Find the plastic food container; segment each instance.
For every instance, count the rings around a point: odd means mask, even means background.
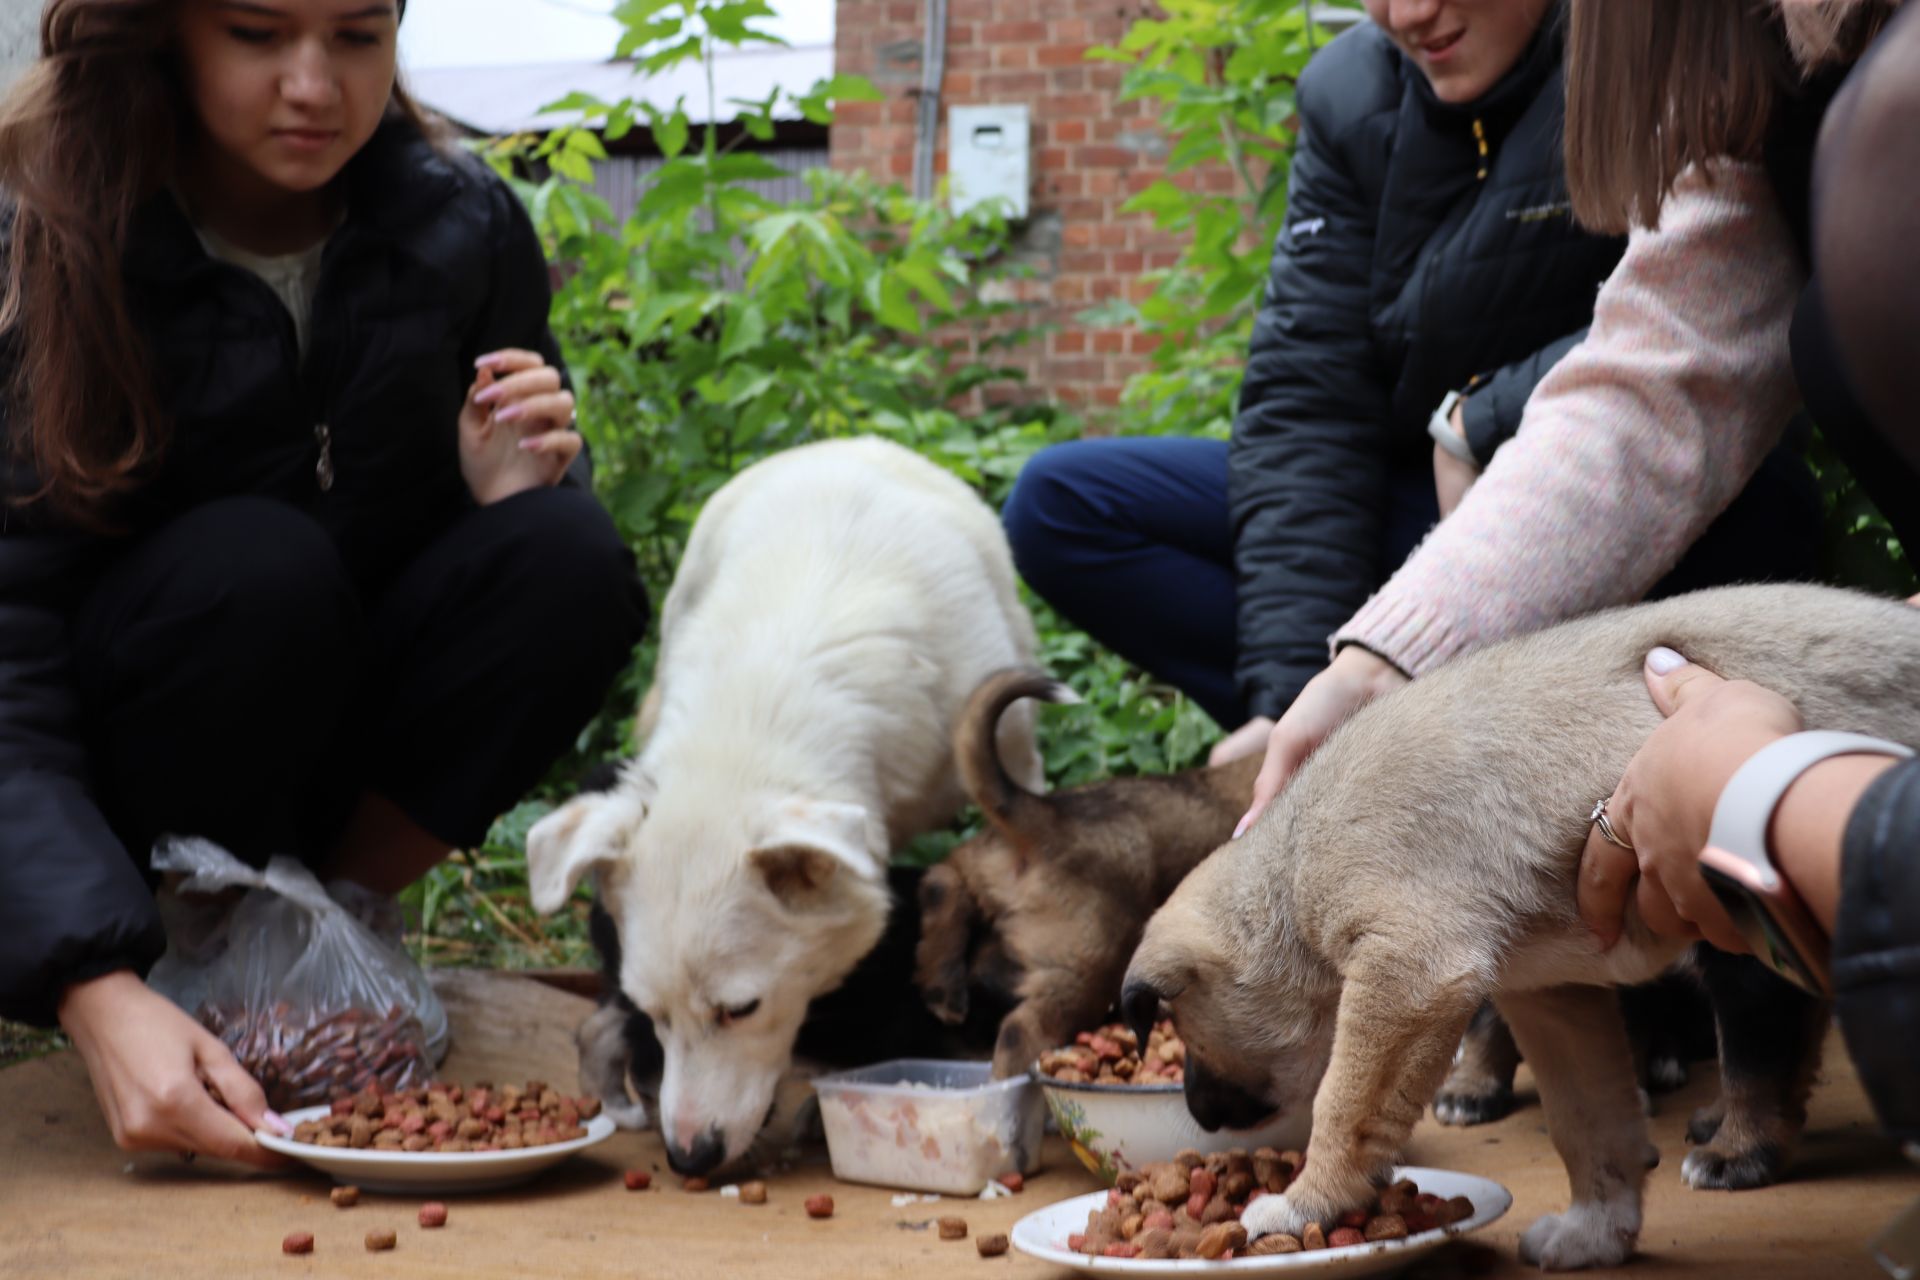
[[[1038,1166],[1044,1122],[1044,1100],[1031,1076],[992,1081],[990,1063],[901,1059],[814,1080],[834,1177],[846,1181],[957,1195],[978,1194],[991,1179],[1008,1172],[1030,1173]]]

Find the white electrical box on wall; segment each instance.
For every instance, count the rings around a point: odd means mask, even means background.
[[[982,203],[997,203],[1005,216],[1016,221],[1028,217],[1030,186],[1030,139],[1029,108],[1025,105],[1001,106],[953,106],[948,110],[950,207],[959,213]]]

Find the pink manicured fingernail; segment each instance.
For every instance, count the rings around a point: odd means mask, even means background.
[[[1663,646],[1652,649],[1646,657],[1646,665],[1656,675],[1664,676],[1687,664],[1687,659],[1674,650]]]
[[[293,1132],[293,1128],[290,1123],[271,1109],[263,1113],[265,1127],[279,1137],[289,1137]]]
[[[488,404],[498,399],[504,392],[503,384],[496,383],[488,386],[475,395],[475,404]]]
[[[494,413],[494,421],[501,422],[513,421],[522,416],[523,408],[519,405],[510,405]]]
[[[543,442],[542,437],[525,437],[518,442],[519,449],[527,451],[538,451],[542,446]]]
[[[498,361],[498,353],[491,353],[478,357],[475,362],[476,369],[486,369],[491,367]]]
[[[1238,839],[1250,823],[1250,819],[1244,816],[1236,826],[1232,834],[1232,839]]]

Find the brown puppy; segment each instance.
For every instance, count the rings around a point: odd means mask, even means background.
[[[1244,1127],[1278,1110],[1312,1107],[1313,1132],[1305,1171],[1285,1194],[1259,1199],[1241,1219],[1252,1236],[1293,1231],[1366,1205],[1446,1071],[1456,1043],[1483,1000],[1493,998],[1536,1075],[1552,1136],[1571,1177],[1572,1208],[1534,1223],[1521,1239],[1521,1256],[1550,1270],[1617,1264],[1632,1254],[1640,1226],[1647,1134],[1612,984],[1646,981],[1678,960],[1685,946],[1652,935],[1632,912],[1620,943],[1603,953],[1576,917],[1575,880],[1593,803],[1613,789],[1631,756],[1660,720],[1641,679],[1645,652],[1663,644],[1730,678],[1754,680],[1791,698],[1807,725],[1909,740],[1920,734],[1920,610],[1856,594],[1802,585],[1730,588],[1603,614],[1491,647],[1447,666],[1364,709],[1332,736],[1250,831],[1200,864],[1154,917],[1129,968],[1122,1003],[1131,1022],[1149,1020],[1165,1001],[1186,1043],[1188,1107],[1204,1125]]]
[[[1249,803],[1260,760],[1257,755],[1230,765],[1166,775],[1116,779],[1046,795],[1025,790],[1008,777],[996,749],[996,728],[1005,710],[1025,697],[1063,703],[1078,700],[1070,689],[1038,672],[1011,669],[991,675],[972,695],[955,728],[955,756],[965,788],[989,825],[928,872],[921,885],[922,935],[917,950],[916,980],[930,1008],[951,1024],[965,1020],[970,983],[1010,988],[1018,1002],[1001,1024],[994,1056],[994,1076],[1004,1078],[1025,1071],[1041,1053],[1097,1023],[1113,1004],[1123,974],[1148,918],[1192,867],[1226,839]]]

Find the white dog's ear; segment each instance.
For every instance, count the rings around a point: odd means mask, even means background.
[[[550,914],[563,906],[583,875],[594,868],[614,861],[646,814],[645,801],[639,793],[625,790],[581,795],[539,821],[529,830],[526,846],[531,903],[540,914]]]
[[[873,834],[869,810],[858,804],[794,799],[781,804],[775,812],[768,837],[749,853],[749,862],[774,895],[790,907],[801,905],[829,886],[837,876],[850,875],[862,881],[877,881],[881,874],[880,860],[870,851]]]

